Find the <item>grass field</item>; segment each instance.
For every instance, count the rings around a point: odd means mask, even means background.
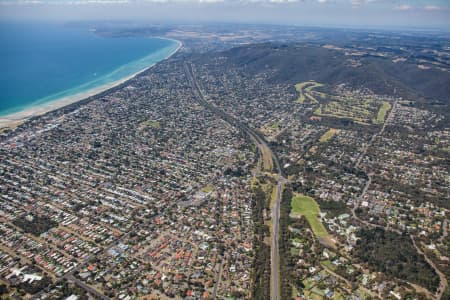
[[[391,105],[389,102],[383,101],[383,103],[379,110],[376,118],[374,122],[374,123],[379,124],[380,124],[384,123],[387,112],[391,109]]]
[[[277,199],[278,191],[278,185],[273,185],[271,196],[270,206],[271,208],[272,210],[272,208],[275,204]]]
[[[322,109],[320,105],[314,112],[315,115],[321,115],[322,113]]]
[[[207,193],[214,191],[214,187],[212,185],[208,185],[202,188],[202,192]]]
[[[331,237],[322,223],[319,218],[320,209],[318,205],[314,199],[310,197],[298,194],[292,198],[291,203],[292,213],[293,217],[303,215],[305,217],[311,228],[316,237],[320,239],[324,243],[331,247],[335,247],[334,243],[331,238]]]
[[[330,260],[324,260],[326,261],[322,261],[321,264],[332,271],[334,271],[338,268],[335,265],[334,266]]]
[[[319,142],[324,143],[325,143],[331,139],[338,131],[337,129],[331,128],[320,137]]]
[[[263,166],[263,171],[271,172],[273,168],[273,163],[272,156],[270,151],[267,147],[263,146],[261,149],[262,154]]]
[[[280,124],[277,122],[276,122],[272,124],[271,123],[270,128],[274,129],[278,129],[277,130],[280,128]]]

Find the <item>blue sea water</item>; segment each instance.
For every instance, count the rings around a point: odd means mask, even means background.
[[[177,41],[154,38],[116,37],[102,37],[85,28],[69,26],[52,23],[32,23],[0,22],[0,116],[20,111],[24,109],[90,90],[121,79],[131,75],[163,59],[175,50],[178,45]]]

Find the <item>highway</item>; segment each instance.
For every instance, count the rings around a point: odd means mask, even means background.
[[[217,291],[219,287],[221,279],[222,271],[225,260],[223,257],[222,260],[219,266],[218,272],[216,278],[216,282],[213,290],[212,297],[213,300],[216,299],[217,293]]]
[[[271,248],[271,299],[278,299],[280,295],[279,292],[279,242],[278,244],[279,238],[279,221],[280,205],[282,193],[282,182],[278,180],[277,187],[277,197],[276,201],[272,210],[272,220],[273,220]]]
[[[263,138],[255,131],[232,116],[228,114],[213,104],[207,101],[195,78],[194,72],[189,64],[185,63],[184,64],[185,73],[192,86],[194,92],[197,97],[199,104],[210,110],[231,125],[238,128],[248,135],[250,138],[259,149],[261,154],[268,153],[272,156],[273,167],[272,171],[277,174],[277,197],[272,210],[272,219],[273,221],[271,243],[271,299],[276,300],[280,298],[279,288],[280,284],[279,277],[279,228],[280,206],[281,201],[283,184],[287,181],[283,176],[278,158]]]

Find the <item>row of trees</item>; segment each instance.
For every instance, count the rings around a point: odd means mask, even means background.
[[[289,216],[291,211],[291,200],[293,196],[291,187],[288,185],[284,188],[280,205],[280,226],[279,249],[280,271],[281,276],[280,281],[280,293],[281,299],[292,299],[292,289],[293,281],[295,277],[293,271],[294,266],[292,262],[293,260],[292,256],[290,252],[290,237],[289,226],[291,221]]]
[[[264,224],[264,211],[267,205],[267,195],[259,184],[253,188],[253,199],[252,203],[253,207],[254,237],[254,247],[256,255],[253,264],[253,273],[252,275],[253,289],[252,293],[253,299],[270,299],[270,277],[271,273],[270,266],[270,246],[263,241],[269,232],[268,226]]]

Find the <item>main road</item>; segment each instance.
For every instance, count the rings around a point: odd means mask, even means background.
[[[262,156],[266,153],[269,153],[272,157],[273,166],[272,167],[272,171],[277,174],[277,196],[272,211],[272,221],[271,256],[271,299],[275,300],[279,300],[279,285],[280,287],[279,278],[279,228],[280,206],[283,185],[286,180],[283,176],[278,158],[263,138],[255,131],[232,116],[228,114],[213,104],[206,100],[204,95],[197,82],[191,66],[184,62],[185,73],[190,83],[199,104],[210,110],[231,125],[238,128],[248,135],[253,142],[259,149]]]

